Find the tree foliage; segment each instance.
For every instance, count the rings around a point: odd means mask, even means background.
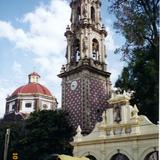
[[[8,150],[9,154],[8,159],[13,159],[11,158],[12,154],[12,153],[16,153],[19,152],[15,149],[17,149],[17,144],[19,144],[19,140],[23,138],[24,138],[24,131],[23,124],[25,124],[21,121],[19,122],[15,121],[13,122],[1,121],[0,124],[0,159],[3,159],[4,149],[5,137],[6,131],[9,127],[11,131],[10,136],[9,151]]]
[[[12,153],[18,152],[20,159],[26,160],[30,159],[39,160],[43,160],[51,154],[67,154],[72,155],[72,152],[73,148],[70,143],[74,134],[73,129],[69,126],[66,116],[67,118],[67,114],[63,111],[59,110],[56,111],[47,111],[33,112],[29,117],[27,120],[19,122],[9,122],[1,124],[0,129],[4,131],[0,133],[0,146],[4,146],[4,140],[5,132],[6,128],[11,128],[11,135],[9,147],[9,159],[11,159]],[[2,150],[0,151],[3,151],[3,147]]]
[[[123,58],[127,62],[127,66],[123,70],[116,83],[115,86],[120,88],[123,90],[134,90],[135,92],[131,101],[132,103],[136,103],[138,105],[141,114],[145,114],[151,120],[155,123],[158,121],[158,92],[159,84],[158,86],[159,64],[159,32],[158,28],[159,16],[159,0],[149,0],[151,1],[143,0],[132,0],[128,1],[124,0],[112,0],[111,2],[110,11],[115,14],[116,18],[116,22],[114,24],[115,29],[119,32],[125,37],[126,41],[124,45],[120,48],[116,50],[116,53],[121,53]]]

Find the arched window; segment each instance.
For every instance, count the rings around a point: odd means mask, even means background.
[[[129,159],[126,155],[119,153],[115,154],[111,159],[112,160],[129,160]]]
[[[149,153],[145,158],[144,160],[158,160],[159,155],[158,157],[158,151],[154,151],[154,152]]]
[[[78,22],[80,20],[81,12],[81,10],[79,6],[77,9],[77,14]]]
[[[25,108],[31,108],[32,107],[32,103],[25,103]]]
[[[49,107],[45,104],[43,104],[43,110],[47,110],[48,108]]]
[[[91,160],[97,160],[94,156],[90,155],[86,156],[88,158]]]
[[[79,39],[75,39],[74,44],[74,49],[73,53],[74,51],[72,58],[72,59],[74,62],[78,62],[80,58],[80,40]]]
[[[94,60],[98,60],[99,58],[99,44],[97,40],[98,39],[93,39],[92,42],[92,57]]]
[[[95,11],[94,7],[91,7],[91,19],[94,23],[95,19]]]

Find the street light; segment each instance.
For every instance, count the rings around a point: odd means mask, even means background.
[[[10,135],[10,129],[9,127],[6,131],[5,138],[4,151],[4,159],[2,160],[7,160],[8,147],[9,143]]]

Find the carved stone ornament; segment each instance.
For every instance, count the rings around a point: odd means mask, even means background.
[[[83,8],[83,15],[86,19],[87,15],[87,5],[85,4]]]
[[[84,37],[83,42],[83,50],[85,53],[88,48],[87,43],[88,45],[88,38],[86,37]]]

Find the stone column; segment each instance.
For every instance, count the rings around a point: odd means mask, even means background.
[[[84,57],[83,47],[83,43],[84,35],[82,30],[80,33],[80,58],[83,59]]]
[[[99,25],[100,19],[100,9],[98,5],[96,7],[96,23],[98,23]]]
[[[67,62],[70,63],[71,59],[71,42],[70,38],[67,38],[67,44],[68,42],[67,49],[67,55],[68,53],[67,58]]]
[[[105,63],[105,56],[104,43],[104,35],[102,35],[101,40],[101,62],[104,63]]]
[[[107,124],[111,125],[112,123],[113,125],[113,108],[109,108],[109,110],[108,108],[106,112],[108,113],[106,113],[107,119]]]
[[[91,32],[92,34],[92,29],[90,27],[89,32],[89,42],[88,40],[89,45],[88,43],[89,48],[88,53],[89,51],[89,58],[93,57],[92,56],[92,38],[91,34],[92,36]]]
[[[124,106],[121,106],[121,117],[122,123],[126,123],[127,119],[127,109],[126,105],[122,105]]]

